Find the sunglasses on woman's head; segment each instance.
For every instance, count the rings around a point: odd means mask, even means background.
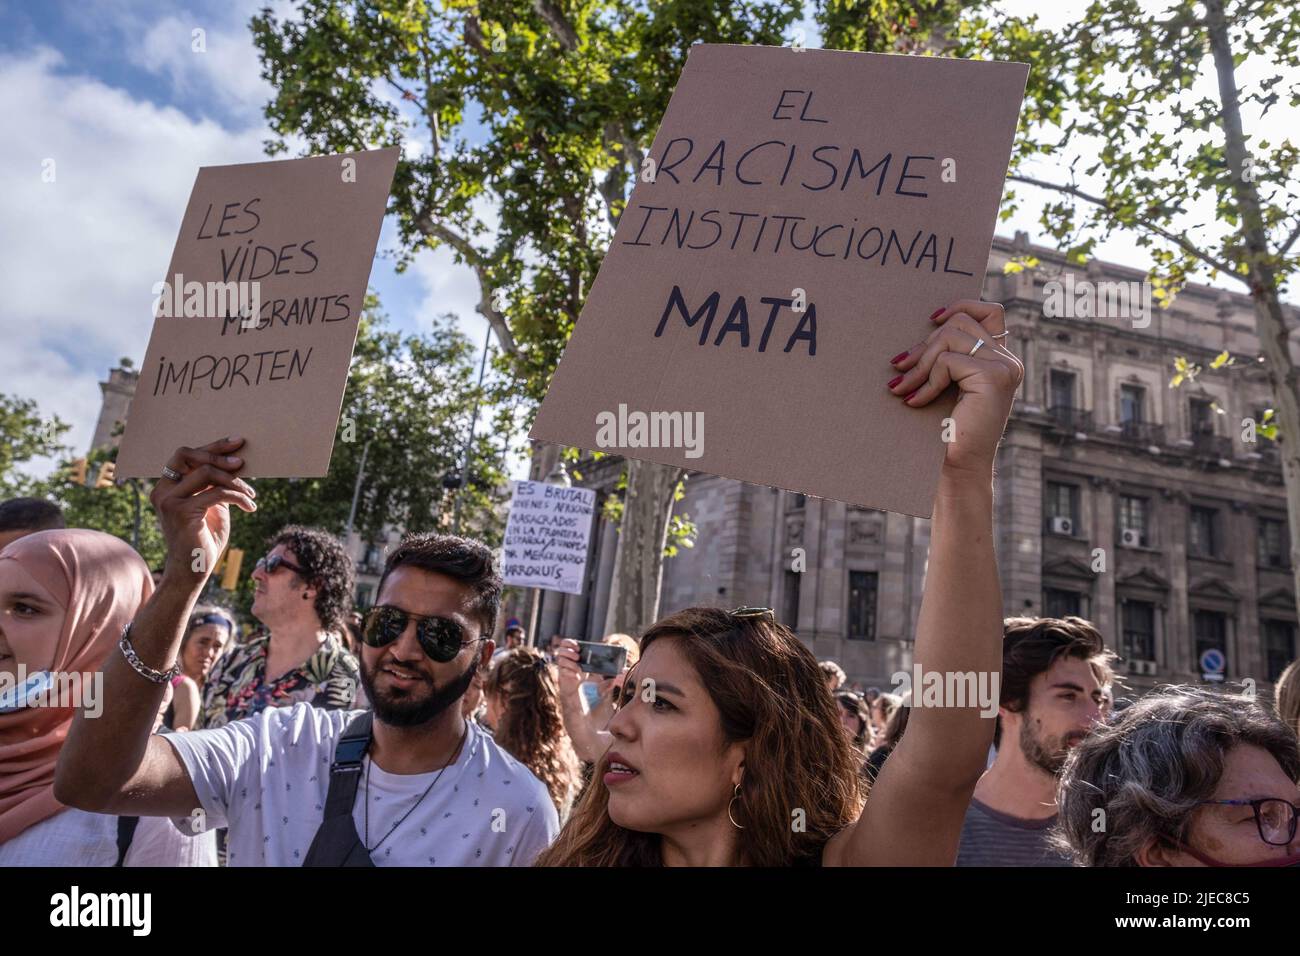
[[[362,640],[366,645],[380,649],[395,641],[402,635],[410,621],[415,620],[417,640],[427,656],[438,663],[447,663],[454,659],[463,647],[481,642],[484,638],[467,641],[463,640],[464,628],[454,620],[439,616],[423,616],[412,614],[394,606],[378,605],[366,613],[362,630]]]
[[[732,617],[744,620],[749,619],[757,619],[766,621],[771,623],[775,622],[774,612],[771,608],[761,607],[741,607],[729,612]]]

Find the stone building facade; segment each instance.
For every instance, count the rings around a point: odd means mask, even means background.
[[[139,371],[126,367],[115,367],[110,370],[107,381],[99,383],[102,398],[100,410],[91,442],[90,451],[106,447],[113,447],[118,444],[120,432],[118,427],[125,425],[129,408],[139,377]]]
[[[1136,692],[1163,682],[1201,680],[1203,652],[1219,651],[1227,680],[1251,679],[1264,687],[1296,653],[1296,613],[1280,464],[1269,438],[1243,442],[1243,418],[1260,422],[1272,402],[1258,350],[1250,298],[1201,285],[1182,289],[1170,308],[1140,315],[1142,271],[1095,261],[1080,270],[1022,235],[994,241],[982,297],[1006,304],[1011,348],[1025,360],[1026,377],[997,459],[995,531],[1006,614],[1080,614],[1094,620],[1123,660],[1126,683]],[[693,605],[770,605],[823,658],[835,658],[859,684],[889,687],[892,673],[910,667],[912,642],[924,581],[930,522],[701,474],[690,474],[681,508],[699,527],[698,543],[665,563],[660,614]],[[599,640],[603,631],[617,539],[615,526],[597,517],[583,595],[544,594],[538,631]],[[621,471],[617,458],[580,464],[582,483],[608,495]],[[1170,388],[1175,359],[1182,356],[1205,368],[1194,381]],[[1006,274],[1004,264],[1024,254],[1038,258],[1036,268]],[[532,477],[539,480],[551,468],[550,455],[538,454]],[[1234,364],[1212,371],[1210,361],[1227,349]],[[1101,293],[1097,309],[1081,307],[1089,289]],[[1116,297],[1128,288],[1138,293],[1134,302]]]

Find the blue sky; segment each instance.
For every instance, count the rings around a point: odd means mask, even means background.
[[[187,4],[107,1],[92,5],[58,2],[0,2],[0,124],[14,135],[0,155],[0,281],[13,292],[0,314],[5,349],[0,350],[0,390],[32,399],[73,426],[68,441],[78,450],[88,446],[100,404],[99,382],[122,355],[141,361],[149,336],[152,287],[163,276],[198,166],[264,159],[263,141],[270,137],[261,111],[271,89],[263,81],[246,23],[265,0]],[[474,277],[444,250],[422,253],[406,273],[398,275],[388,254],[396,247],[395,229],[386,222],[370,280],[394,326],[407,330],[427,329],[435,315],[452,312],[475,343],[481,343],[487,326],[473,308],[479,295]],[[203,28],[206,53],[192,51],[192,30]],[[55,182],[42,182],[43,163],[54,159]]]
[[[261,111],[269,95],[246,24],[267,3],[282,16],[295,7],[285,0],[232,0],[220,3],[101,0],[95,3],[0,0],[0,122],[7,144],[0,152],[0,285],[7,291],[0,312],[0,391],[35,399],[46,414],[56,414],[74,426],[68,442],[79,450],[88,446],[100,403],[98,383],[122,355],[141,361],[148,339],[153,284],[163,277],[198,166],[264,159],[263,141],[269,137]],[[444,249],[422,252],[407,273],[398,275],[386,253],[396,245],[391,222],[382,233],[370,280],[396,328],[427,329],[434,316],[452,312],[475,343],[482,341],[486,325],[473,308],[478,299],[477,280]],[[1149,261],[1128,236],[1117,236],[1097,250],[1101,258],[1144,267]],[[1083,0],[1048,5],[1012,0],[1006,6],[1037,11],[1058,26]],[[997,231],[1024,229],[1039,242],[1036,199],[1028,195],[1024,210]],[[1059,181],[1071,157],[1059,155],[1034,172]],[[1298,128],[1300,113],[1277,110],[1269,120]],[[204,29],[205,53],[191,50],[194,29]],[[53,159],[55,182],[42,182],[42,168]],[[808,46],[818,46],[816,29],[805,22]]]

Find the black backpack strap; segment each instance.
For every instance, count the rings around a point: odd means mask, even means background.
[[[371,741],[372,733],[372,714],[368,711],[353,719],[344,730],[336,745],[333,762],[331,763],[329,785],[324,814],[325,820],[338,816],[351,815],[359,783],[363,759]]]
[[[117,845],[118,853],[117,860],[114,866],[122,868],[127,853],[132,842],[134,834],[139,822],[139,816],[118,816],[117,821]]]
[[[303,866],[357,866],[370,867],[374,865],[360,840],[352,820],[352,813],[360,780],[363,759],[371,741],[372,714],[368,711],[353,719],[346,727],[338,740],[330,768],[329,782],[322,823],[314,837]]]

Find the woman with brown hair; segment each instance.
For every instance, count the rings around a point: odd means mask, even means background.
[[[526,766],[546,785],[562,822],[566,819],[581,784],[580,765],[564,726],[560,711],[559,690],[555,673],[539,650],[531,647],[519,647],[510,650],[497,659],[483,682],[483,693],[486,700],[486,723],[493,728],[495,742]]]
[[[865,802],[857,755],[841,726],[835,703],[813,653],[768,610],[692,608],[656,622],[641,638],[641,659],[625,681],[619,708],[607,726],[613,742],[597,763],[596,776],[553,846],[538,857],[537,865],[953,865],[968,801],[984,768],[994,726],[974,701],[919,709]],[[995,455],[1024,366],[1000,345],[1006,334],[1003,310],[997,305],[965,300],[935,313],[933,334],[890,362],[896,375],[886,386],[912,409],[929,405],[956,383],[959,395],[945,430],[944,460],[934,509],[928,572],[916,633],[914,662],[926,672],[998,672],[1001,663],[1002,605],[993,545],[992,472]],[[931,414],[917,425],[939,432],[939,420]]]

